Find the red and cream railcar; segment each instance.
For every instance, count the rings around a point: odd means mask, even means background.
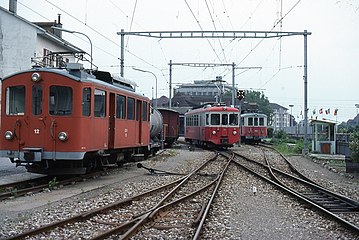
[[[69,64],[67,69],[36,68],[14,74],[2,80],[1,119],[0,156],[7,157],[18,165],[25,165],[28,171],[49,174],[81,174],[100,165],[119,164],[134,153],[148,153],[150,137],[149,105],[149,99],[134,92],[126,81],[118,81],[106,72],[96,72],[89,74],[84,71],[81,64]]]
[[[257,144],[267,137],[267,117],[265,114],[259,113],[243,113],[245,114],[241,114],[241,142],[253,144]]]
[[[185,114],[185,140],[191,143],[211,148],[212,147],[218,147],[223,148],[232,147],[235,143],[239,142],[240,135],[239,120],[239,110],[236,108],[224,106],[204,106],[206,107],[195,109],[190,111]]]

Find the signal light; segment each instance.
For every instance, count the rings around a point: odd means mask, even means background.
[[[245,90],[238,90],[237,93],[237,99],[241,100],[244,99],[245,95]]]

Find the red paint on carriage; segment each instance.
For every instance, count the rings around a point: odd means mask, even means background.
[[[234,144],[239,142],[240,133],[239,122],[239,110],[236,108],[224,106],[204,106],[206,107],[195,109],[190,111],[185,114],[185,140],[188,142],[207,147],[225,147],[223,148],[232,147]]]

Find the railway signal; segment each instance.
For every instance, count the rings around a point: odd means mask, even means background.
[[[245,90],[238,90],[237,93],[237,99],[241,100],[244,99],[245,95]]]

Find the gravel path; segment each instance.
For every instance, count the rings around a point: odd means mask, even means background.
[[[216,200],[208,222],[205,227],[205,232],[203,239],[338,239],[359,239],[358,236],[351,235],[335,223],[288,196],[283,194],[275,188],[236,167],[230,170],[226,183],[221,186],[222,193]],[[161,182],[176,178],[176,176],[149,175],[146,170],[137,168],[135,164],[128,164],[117,173],[50,192],[37,194],[7,201],[0,203],[0,239],[15,233],[17,228],[21,230],[32,224],[36,225],[72,214],[130,196],[161,184]],[[300,156],[293,156],[288,159],[302,172],[309,177],[327,187],[358,200],[359,176],[336,173],[307,158]],[[145,166],[169,171],[185,173],[199,164],[205,158],[210,158],[212,154],[199,149],[191,151],[185,147],[171,150],[149,161],[142,162]],[[234,148],[238,151],[248,151],[248,145]],[[257,195],[253,194],[251,190],[253,186],[257,186]],[[163,239],[169,238],[163,235]]]

